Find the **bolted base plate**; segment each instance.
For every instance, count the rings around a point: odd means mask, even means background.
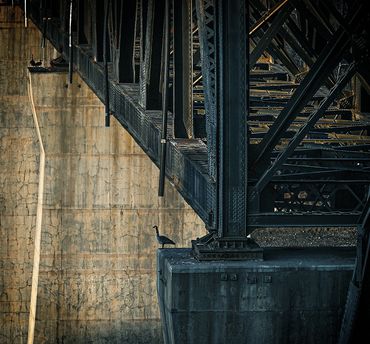
[[[247,237],[235,237],[221,238],[217,237],[216,233],[209,233],[208,235],[196,240],[192,240],[192,256],[200,261],[225,260],[263,260],[263,249],[256,244],[253,240]]]

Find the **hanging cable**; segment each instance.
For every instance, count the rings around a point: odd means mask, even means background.
[[[166,0],[165,5],[164,28],[163,42],[164,46],[163,53],[163,73],[162,96],[162,121],[161,142],[160,170],[159,181],[158,196],[163,197],[164,193],[165,180],[166,158],[167,139],[168,113],[168,84],[169,62],[169,0]]]
[[[70,0],[69,15],[69,83],[72,84],[73,70],[73,55],[72,36],[72,23],[73,5],[73,0]]]
[[[104,77],[105,99],[105,125],[106,127],[110,127],[110,121],[109,100],[109,89],[108,68],[107,49],[108,39],[107,41],[108,29],[108,14],[110,6],[110,0],[107,0],[106,2],[105,11],[104,22],[103,53],[104,73]]]

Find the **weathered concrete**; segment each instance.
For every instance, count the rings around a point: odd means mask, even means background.
[[[123,128],[112,118],[112,128],[104,128],[104,110],[102,104],[76,74],[73,85],[67,87],[67,74],[32,74],[32,82],[36,108],[46,151],[46,169],[38,304],[35,334],[35,343],[160,343],[162,339],[155,283],[156,279],[155,251],[157,246],[152,225],[156,225],[181,246],[189,246],[191,239],[204,233],[204,225],[170,184],[166,183],[166,194],[163,199],[157,198],[158,170]],[[36,59],[39,55],[40,33],[31,25],[27,30],[22,27],[21,11],[14,12],[8,7],[0,7],[0,70],[0,155],[0,343],[21,343],[26,337],[30,292],[38,175],[38,146],[27,93],[27,65],[32,51]],[[48,46],[48,59],[56,53]]]
[[[336,343],[346,299],[347,291],[354,264],[355,249],[346,248],[274,249],[265,249],[265,262],[250,261],[230,262],[199,262],[190,256],[190,249],[158,250],[157,256],[158,272],[157,286],[163,322],[165,323],[164,334],[167,343],[183,344],[187,343],[208,344],[214,343],[243,344],[279,344],[294,343],[321,344]]]

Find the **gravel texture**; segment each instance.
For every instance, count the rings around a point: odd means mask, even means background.
[[[356,228],[335,228],[331,227],[327,228],[299,228],[270,228],[256,229],[250,236],[262,247],[324,247],[335,247],[356,246]]]

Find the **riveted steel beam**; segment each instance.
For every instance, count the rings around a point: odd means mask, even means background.
[[[85,5],[85,0],[78,0],[77,3],[77,14],[78,12],[77,18],[78,16],[77,23],[77,44],[86,44],[88,43],[86,35],[84,31],[85,21],[85,9],[86,3]]]
[[[143,64],[143,68],[140,75],[140,88],[141,92],[140,97],[140,104],[148,110],[160,110],[162,105],[161,92],[161,76],[163,32],[164,14],[165,0],[148,0],[147,5],[147,9],[143,6],[143,11],[147,11],[144,30],[145,30],[145,49]]]
[[[175,137],[184,138],[194,138],[193,121],[193,51],[192,47],[193,43],[192,24],[192,0],[173,0],[173,12],[174,56],[174,83],[173,88],[174,92],[173,96],[174,106],[174,133]]]
[[[116,61],[117,67],[117,78],[119,83],[133,83],[135,80],[134,51],[135,38],[136,14],[136,7],[137,3],[136,0],[131,0],[129,1],[123,1],[120,5],[122,8],[121,12],[122,16],[119,20],[119,24],[118,29],[120,31],[119,38],[119,50],[118,61]]]

